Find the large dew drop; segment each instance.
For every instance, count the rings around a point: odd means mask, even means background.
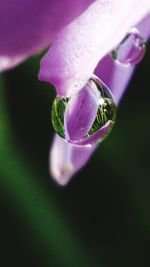
[[[74,97],[79,97],[82,92],[83,88],[78,92],[70,98],[61,98],[57,97],[55,98],[52,106],[51,117],[53,126],[56,133],[67,141],[73,145],[77,146],[81,146],[90,145],[102,141],[111,131],[116,119],[116,105],[112,95],[108,88],[97,76],[93,75],[91,79],[89,79],[88,84],[89,90],[92,90],[95,94],[97,98],[98,107],[97,108],[97,113],[94,118],[92,124],[82,139],[74,140],[68,139],[67,134],[65,131],[65,118],[66,114],[65,112],[67,107],[71,104],[70,100]],[[85,112],[84,107],[79,109],[79,116],[83,117],[82,116],[81,112]],[[75,130],[80,131],[82,126],[80,122],[79,129]],[[85,109],[88,108],[86,104]],[[82,104],[85,105],[85,102]]]

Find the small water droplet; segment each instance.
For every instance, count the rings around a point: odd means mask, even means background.
[[[131,29],[122,41],[117,47],[117,48],[112,51],[111,54],[112,58],[116,61],[116,63],[120,64],[126,67],[127,66],[138,64],[143,58],[145,54],[146,50],[146,45],[144,40],[137,29],[135,28],[131,28]]]
[[[89,129],[83,139],[77,140],[67,140],[65,135],[64,118],[66,108],[71,98],[61,98],[57,97],[55,98],[52,106],[51,117],[53,126],[56,133],[63,138],[68,142],[76,146],[91,145],[92,143],[96,143],[102,141],[111,131],[116,120],[116,105],[114,100],[112,94],[108,88],[97,76],[93,75],[89,80],[88,83],[91,89],[95,91],[98,98],[98,102],[99,104],[97,114],[91,128]],[[79,128],[79,131],[81,131],[81,128]]]

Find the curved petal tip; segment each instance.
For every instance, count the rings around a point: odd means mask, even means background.
[[[95,145],[88,147],[79,147],[73,146],[64,141],[64,140],[57,135],[55,135],[55,136],[52,147],[50,151],[49,160],[49,166],[50,172],[54,181],[58,184],[62,186],[66,185],[70,180],[76,173],[78,171],[86,164],[96,147],[96,145]]]

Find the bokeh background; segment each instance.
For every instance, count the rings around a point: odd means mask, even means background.
[[[66,187],[61,188],[53,182],[48,172],[48,155],[53,136],[53,131],[50,119],[50,109],[55,93],[52,87],[37,80],[37,75],[39,67],[40,56],[33,57],[18,67],[1,75],[0,80],[0,215],[0,237],[1,247],[0,266],[4,267],[12,265],[16,267],[38,266],[45,267],[112,267],[149,266],[150,232],[150,139],[150,84],[149,80],[150,58],[150,48],[144,59],[138,66],[119,107],[116,126],[109,137],[101,144],[89,162],[72,180]]]

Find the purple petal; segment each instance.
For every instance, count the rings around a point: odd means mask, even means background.
[[[66,184],[73,175],[81,168],[85,165],[96,148],[96,145],[92,145],[91,147],[74,147],[65,142],[62,138],[56,137],[52,148],[50,160],[51,161],[50,166],[53,177],[59,184]],[[96,74],[104,81],[111,90],[117,102],[118,103],[123,94],[129,80],[133,72],[134,68],[135,67],[127,68],[122,67],[114,62],[109,55],[101,61],[96,70]],[[147,39],[150,33],[150,30],[148,26],[150,21],[150,16],[148,16],[138,24],[138,28],[145,39]],[[74,155],[74,163],[75,161],[75,155],[80,164],[69,165],[74,167],[69,169],[67,167],[71,161],[71,156]],[[61,150],[61,158],[62,159],[58,160],[58,156]],[[65,155],[67,155],[67,162]],[[60,146],[60,151],[59,149]]]
[[[150,0],[145,0],[141,1],[137,0],[128,0],[124,1],[120,0],[115,0],[107,1],[97,0],[78,18],[66,27],[64,29],[57,37],[51,48],[41,62],[41,67],[39,75],[39,80],[47,81],[55,85],[58,95],[63,96],[69,96],[84,86],[92,74],[99,61],[109,52],[120,43],[130,28],[132,26],[137,24],[150,10]]]
[[[26,54],[25,56],[21,55],[22,56],[11,56],[13,57],[5,56],[0,56],[0,72],[1,72],[8,69],[12,68],[19,64],[27,58]]]
[[[141,21],[140,22],[137,26],[137,27],[143,38],[147,40],[149,38],[150,34],[150,14],[146,15],[148,16],[145,16],[143,20]]]
[[[67,140],[69,140],[74,141],[74,140],[78,141],[84,137],[90,129],[96,117],[98,109],[98,101],[99,97],[97,88],[95,91],[88,83],[84,88],[74,95],[72,97],[70,100],[65,112],[64,122],[65,128],[65,135]]]
[[[94,145],[90,147],[75,147],[70,144],[66,143],[65,140],[56,135],[54,141],[53,145],[50,152],[50,163],[49,168],[50,166],[50,171],[54,180],[59,184],[62,185],[66,185],[72,176],[85,165],[93,152],[95,150],[96,146]]]
[[[0,63],[1,69],[5,69],[12,66],[16,63],[24,59],[28,56],[39,51],[44,48],[48,46],[54,38],[57,33],[66,25],[74,19],[84,11],[89,5],[94,0],[84,0],[80,1],[72,0],[10,0],[5,0],[0,2],[0,38],[1,36],[0,45],[0,59],[4,63]]]
[[[135,67],[133,66],[129,66],[131,67],[127,68],[115,63],[113,59],[112,59],[110,55],[105,56],[98,65],[95,71],[95,74],[101,78],[104,82],[110,89],[113,94],[114,98],[116,103],[118,103],[129,81]]]

